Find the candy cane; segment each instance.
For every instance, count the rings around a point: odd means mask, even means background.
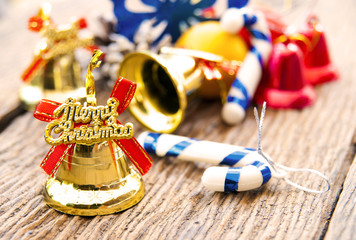
[[[262,75],[263,66],[264,66],[271,52],[272,48],[270,37],[270,33],[263,15],[259,12],[252,12],[252,10],[248,8],[243,8],[239,9],[231,8],[225,12],[220,21],[222,27],[225,31],[236,34],[244,25],[248,30],[252,37],[252,46],[249,52],[244,59],[243,64],[239,70],[233,83],[230,89],[225,103],[222,110],[222,117],[225,122],[229,124],[236,124],[243,120],[246,108],[248,107]]]
[[[311,169],[306,169],[290,168],[274,162],[268,155],[263,152],[261,144],[262,128],[265,115],[266,106],[266,102],[264,102],[260,119],[256,107],[254,110],[255,117],[258,128],[258,145],[256,154],[260,158],[252,163],[248,163],[243,167],[211,167],[206,170],[201,178],[204,186],[211,190],[228,192],[233,191],[245,191],[257,188],[268,182],[271,177],[278,179],[282,179],[287,183],[298,189],[311,193],[322,193],[327,192],[330,188],[330,184],[328,178],[318,171]],[[290,172],[306,172],[315,174],[322,178],[326,183],[328,187],[323,190],[318,190],[304,187],[292,181],[288,178]]]
[[[180,136],[169,134],[164,134],[148,132],[144,132],[139,135],[138,140],[147,152],[161,157],[168,156],[173,156],[180,160],[189,161],[197,161],[217,165],[222,164],[232,166],[239,166],[242,164],[246,164],[246,161],[250,162],[251,154],[256,151],[251,148],[247,148],[226,144],[207,141],[201,141],[196,139]]]
[[[260,120],[256,107],[254,110],[256,120],[258,127],[258,146],[257,150],[254,149],[207,141],[200,141],[196,139],[168,134],[144,132],[140,134],[137,140],[148,153],[152,153],[162,157],[165,156],[173,156],[182,160],[204,162],[214,164],[223,164],[235,167],[209,167],[204,173],[202,177],[203,185],[210,190],[224,192],[253,190],[260,187],[272,178],[283,179],[289,184],[301,190],[312,193],[324,193],[330,189],[330,185],[326,176],[316,170],[310,169],[299,169],[287,167],[274,162],[269,156],[262,151],[261,140],[262,128],[266,107],[266,103],[264,103]],[[317,190],[304,187],[295,183],[288,179],[288,172],[307,172],[315,174],[321,177],[327,183],[327,188],[323,190]]]
[[[139,135],[138,140],[147,152],[161,157],[168,156],[173,156],[180,160],[204,162],[216,165],[220,164],[229,165],[235,167],[211,167],[206,170],[202,178],[203,185],[209,189],[215,191],[244,191],[254,189],[259,187],[266,183],[271,177],[271,171],[263,157],[254,149],[208,141],[200,141],[196,139],[168,134],[145,132]]]
[[[270,168],[259,155],[255,156],[259,156],[259,160],[255,160],[255,161],[243,167],[210,167],[206,169],[202,177],[202,182],[204,186],[210,190],[215,191],[224,192],[241,191],[245,191],[255,189],[260,187],[269,181],[272,175]]]

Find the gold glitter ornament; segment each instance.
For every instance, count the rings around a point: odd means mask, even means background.
[[[110,214],[124,210],[138,203],[144,197],[144,184],[140,173],[145,174],[149,169],[152,163],[151,159],[133,137],[134,129],[132,123],[121,124],[117,119],[118,115],[123,112],[131,100],[135,90],[135,84],[123,78],[118,79],[106,106],[96,106],[94,78],[91,71],[100,65],[99,59],[102,54],[101,50],[95,50],[89,65],[86,79],[87,101],[83,104],[72,98],[68,98],[63,104],[48,100],[42,100],[37,107],[34,116],[41,120],[49,122],[45,131],[45,139],[52,147],[40,165],[50,176],[45,185],[44,200],[49,206],[61,212],[74,215],[90,216]]]

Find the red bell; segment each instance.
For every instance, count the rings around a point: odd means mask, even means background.
[[[319,84],[330,81],[335,80],[339,77],[339,73],[330,60],[326,40],[323,29],[321,25],[317,20],[316,17],[311,17],[308,21],[307,28],[300,33],[306,36],[309,40],[311,44],[311,48],[305,53],[304,57],[305,71],[306,77],[308,82],[314,85]]]
[[[299,47],[294,43],[276,43],[273,47],[272,53],[267,67],[267,71],[265,71],[264,76],[257,90],[254,98],[257,103],[261,104],[265,101],[267,102],[267,106],[271,108],[294,108],[299,109],[313,104],[316,98],[315,92],[311,85],[306,81],[304,70],[303,55]]]

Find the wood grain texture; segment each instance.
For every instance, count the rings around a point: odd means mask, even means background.
[[[327,0],[318,2],[316,12],[325,28],[332,58],[341,71],[341,80],[316,87],[318,99],[314,106],[299,111],[295,110],[280,111],[268,109],[265,121],[262,142],[264,149],[276,162],[293,167],[313,168],[322,172],[330,178],[331,190],[325,194],[308,194],[297,190],[280,180],[273,179],[261,189],[243,193],[213,193],[204,188],[199,181],[208,164],[183,162],[171,158],[154,158],[154,164],[150,172],[144,176],[146,187],[146,195],[140,203],[124,212],[106,216],[92,217],[71,216],[59,213],[46,206],[42,199],[43,187],[47,176],[41,171],[39,164],[49,148],[42,137],[45,124],[34,119],[30,113],[18,116],[0,135],[0,239],[7,239],[263,239],[312,239],[342,237],[352,237],[353,224],[348,222],[355,219],[354,202],[355,164],[351,165],[355,152],[354,144],[356,125],[356,80],[355,59],[350,52],[356,39],[356,33],[351,30],[356,19],[353,13],[356,8],[356,4],[352,0],[344,1],[342,5],[335,1]],[[252,109],[248,110],[246,120],[240,125],[232,127],[223,124],[220,116],[221,104],[214,102],[196,101],[190,104],[183,123],[176,133],[180,135],[255,148],[257,140],[257,131]],[[319,177],[311,175],[297,175],[293,179],[304,186],[316,188],[320,187]],[[142,131],[137,122],[125,112],[120,118],[123,122],[130,121],[134,122],[137,134]],[[18,76],[21,71],[16,69],[14,75]],[[330,17],[330,9],[334,9],[334,15]],[[5,72],[10,70],[3,68]]]
[[[354,232],[356,225],[356,211],[355,207],[356,203],[355,193],[356,183],[355,185],[356,173],[356,154],[352,166],[351,166],[346,179],[344,183],[342,192],[339,199],[332,217],[325,239],[329,240],[334,239],[341,239],[345,240],[350,239],[355,239],[355,232]]]

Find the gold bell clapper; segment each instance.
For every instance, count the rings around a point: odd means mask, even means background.
[[[61,212],[73,215],[90,216],[109,214],[122,211],[138,203],[143,197],[145,192],[144,185],[141,175],[147,173],[153,161],[133,136],[134,132],[134,127],[132,123],[121,124],[117,118],[129,104],[135,92],[136,84],[119,76],[106,106],[97,106],[96,102],[93,69],[99,67],[101,62],[99,59],[102,54],[101,50],[95,50],[88,67],[86,82],[86,102],[82,103],[73,98],[68,98],[64,103],[60,103],[45,99],[41,100],[33,114],[37,119],[49,122],[45,130],[45,140],[52,146],[41,164],[44,171],[50,175],[45,185],[44,200],[50,207]]]
[[[36,46],[34,53],[34,57],[32,62],[22,74],[22,79],[25,83],[20,90],[19,94],[22,105],[25,109],[33,111],[37,104],[42,98],[46,98],[59,101],[63,101],[70,96],[75,97],[85,97],[85,88],[84,83],[81,78],[81,70],[80,65],[75,58],[74,53],[75,49],[82,47],[92,47],[94,43],[93,37],[79,38],[79,31],[87,27],[85,19],[80,19],[70,24],[57,26],[52,22],[49,15],[51,10],[51,5],[48,3],[44,3],[37,15],[30,18],[28,28],[32,31],[39,32],[41,36],[41,40]]]
[[[199,90],[203,82],[213,81],[217,83],[220,90],[221,99],[225,99],[227,91],[230,87],[222,79],[230,79],[231,84],[241,62],[227,60],[221,56],[201,51],[176,48],[165,47],[161,49],[159,54],[145,51],[131,53],[125,56],[119,68],[118,75],[129,79],[133,79],[137,84],[138,88],[134,97],[128,109],[135,118],[143,125],[152,131],[164,133],[171,133],[178,127],[182,120],[188,103],[194,95],[199,94]]]

